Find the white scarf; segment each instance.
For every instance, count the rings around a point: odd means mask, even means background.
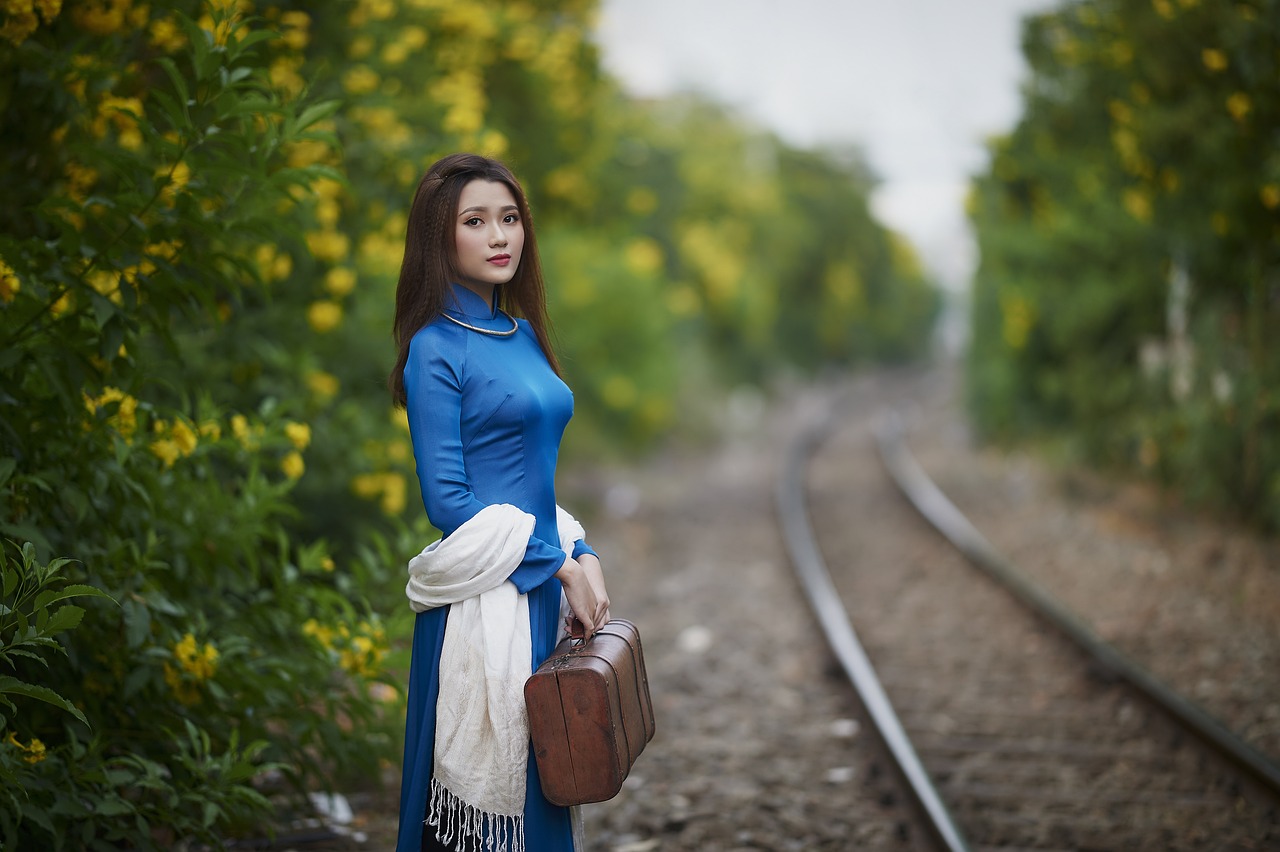
[[[535,525],[535,517],[509,504],[494,504],[483,509],[447,537],[433,543],[409,561],[406,593],[415,612],[451,604],[440,656],[433,776],[427,822],[436,828],[441,843],[468,837],[477,842],[487,834],[498,852],[524,852],[524,807],[529,735],[523,686],[530,674],[532,656],[528,602],[507,579],[521,562]],[[586,536],[579,522],[558,506],[557,520],[562,550],[571,555],[575,541]]]

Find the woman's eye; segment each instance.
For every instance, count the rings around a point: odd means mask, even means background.
[[[481,224],[481,220],[476,217],[472,217],[464,222],[465,225],[473,226],[476,225]]]
[[[513,224],[518,221],[518,216],[515,214],[509,214],[504,218],[504,222],[509,224]]]

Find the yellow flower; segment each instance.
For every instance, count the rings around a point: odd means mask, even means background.
[[[325,572],[332,573],[335,569],[335,562],[331,557],[325,556],[321,562],[321,567]]]
[[[152,21],[149,28],[149,40],[151,45],[166,53],[174,53],[185,47],[187,43],[185,34],[173,18],[159,18]]]
[[[176,259],[182,248],[182,243],[178,239],[148,244],[144,247],[144,253],[153,258],[156,258],[171,262]]]
[[[1139,189],[1130,188],[1123,193],[1122,201],[1124,208],[1136,219],[1143,222],[1151,221],[1152,213],[1151,200],[1148,194]]]
[[[402,475],[392,472],[384,475],[382,483],[383,493],[380,505],[383,512],[390,516],[398,516],[403,512],[406,504],[406,481]]]
[[[340,382],[336,377],[329,373],[317,370],[307,374],[307,385],[314,395],[324,401],[331,399],[336,396],[340,388]]]
[[[145,112],[141,100],[137,98],[125,98],[108,95],[104,97],[98,108],[98,115],[93,124],[93,134],[99,138],[105,135],[107,123],[114,125],[117,131],[117,138],[121,146],[129,150],[138,150],[144,142],[139,127],[139,119],[145,119]]]
[[[37,17],[31,9],[27,8],[7,12],[4,24],[0,29],[0,36],[16,45],[20,45],[38,28],[39,24]]]
[[[98,172],[91,168],[83,166],[73,162],[68,162],[64,167],[64,173],[67,183],[67,192],[75,201],[83,201],[88,192],[92,189],[98,178]]]
[[[628,268],[634,273],[642,275],[647,275],[655,273],[661,269],[664,259],[661,247],[653,239],[642,237],[632,240],[627,246],[625,256]]]
[[[169,435],[184,457],[192,454],[198,445],[198,439],[195,432],[184,419],[175,419]]]
[[[1237,122],[1243,122],[1248,115],[1252,108],[1252,102],[1248,95],[1242,92],[1236,92],[1229,97],[1226,102],[1226,106],[1228,111]]]
[[[374,39],[367,35],[360,35],[353,40],[348,48],[348,57],[352,59],[362,59],[370,53],[375,45]]]
[[[283,56],[278,58],[270,65],[268,72],[272,85],[294,95],[299,94],[305,87],[306,83],[299,72],[302,62],[302,56]]]
[[[1263,205],[1269,209],[1273,210],[1280,206],[1280,185],[1270,183],[1263,186],[1260,191],[1260,195]]]
[[[403,432],[409,434],[409,426],[408,422],[407,411],[403,408],[391,407],[389,413],[389,418],[393,424]]]
[[[256,433],[261,433],[261,427],[251,428],[246,417],[240,414],[236,414],[231,417],[230,423],[232,434],[245,450],[255,450],[258,444]]]
[[[168,204],[172,204],[178,193],[188,184],[191,175],[190,168],[185,161],[180,161],[170,168],[162,166],[156,174],[163,182],[161,193],[161,200]]]
[[[78,5],[71,11],[72,19],[78,27],[98,36],[110,35],[120,30],[126,22],[126,15],[130,10],[131,0],[87,0],[89,1]]]
[[[335,632],[332,628],[320,624],[316,619],[312,618],[305,622],[302,629],[304,635],[314,638],[322,645],[327,648],[332,648]]]
[[[1000,304],[1003,317],[1002,335],[1006,344],[1012,349],[1019,350],[1024,348],[1029,338],[1029,334],[1035,322],[1034,310],[1031,304],[1021,295],[1006,293],[1000,295]]]
[[[340,205],[334,200],[321,198],[317,201],[315,209],[317,221],[327,230],[333,229],[340,217],[341,209]]]
[[[322,334],[330,332],[340,324],[342,319],[342,309],[337,303],[325,300],[315,302],[308,308],[307,317],[309,323],[316,332]]]
[[[137,422],[136,418],[137,400],[133,397],[114,387],[105,387],[102,394],[95,399],[86,394],[84,398],[87,409],[92,416],[106,406],[113,403],[117,405],[115,413],[108,417],[106,423],[128,442],[136,430]]]
[[[416,50],[425,46],[428,41],[428,32],[423,28],[419,26],[409,26],[400,35],[399,41],[411,50]]]
[[[607,406],[616,410],[623,410],[628,409],[634,405],[638,396],[638,392],[634,383],[629,377],[615,373],[606,380],[601,392],[603,400]]]
[[[254,258],[260,274],[265,282],[270,282],[287,278],[292,271],[292,257],[286,252],[278,251],[276,246],[269,244],[262,244],[254,251]]]
[[[221,428],[216,420],[209,419],[201,422],[199,426],[199,434],[214,441],[220,440],[221,434]]]
[[[7,304],[12,302],[21,288],[21,282],[16,273],[4,260],[0,258],[0,301]]]
[[[502,157],[507,153],[509,146],[509,141],[505,135],[495,130],[487,130],[482,137],[478,149],[493,157]]]
[[[285,475],[291,480],[297,480],[302,477],[305,472],[305,463],[300,453],[296,451],[291,451],[282,460],[280,466]]]
[[[44,760],[46,756],[46,748],[42,741],[34,737],[25,745],[18,740],[15,731],[10,731],[4,742],[24,752],[23,761],[29,764],[35,764]]]
[[[1124,102],[1120,100],[1111,100],[1108,106],[1108,110],[1115,122],[1119,124],[1129,124],[1132,119],[1132,109]]]
[[[284,428],[286,435],[297,450],[304,450],[308,446],[311,439],[311,428],[307,424],[290,421],[286,424]]]
[[[335,267],[326,274],[325,281],[325,287],[335,298],[340,298],[348,294],[354,289],[356,282],[356,273],[350,267]]]
[[[310,18],[305,12],[297,11],[287,11],[281,15],[281,22],[283,26],[282,37],[286,45],[295,50],[303,50],[309,42],[309,34]]]
[[[74,308],[74,299],[70,291],[64,291],[60,296],[50,307],[51,314],[55,317],[60,317],[70,311]]]
[[[1202,62],[1207,69],[1213,72],[1220,72],[1226,69],[1228,65],[1228,61],[1226,55],[1222,50],[1214,48],[1204,48],[1201,54]]]
[[[401,64],[410,56],[410,50],[408,46],[401,42],[392,42],[384,47],[381,56],[384,63],[392,66]]]
[[[166,468],[171,468],[182,453],[176,443],[170,439],[165,438],[155,440],[150,444],[149,449],[155,456],[161,460]]]
[[[331,263],[336,263],[344,259],[349,252],[350,246],[349,238],[343,233],[332,230],[315,232],[306,233],[306,240],[311,253],[319,260]]]
[[[381,492],[382,484],[380,475],[372,473],[356,475],[352,480],[352,491],[358,496],[365,499],[370,499],[376,496]]]
[[[367,94],[375,91],[380,82],[379,75],[367,66],[362,64],[358,64],[351,67],[342,77],[342,84],[347,93],[352,95]]]
[[[219,652],[211,643],[206,643],[201,647],[192,633],[188,632],[176,643],[172,646],[173,656],[186,674],[198,681],[204,681],[212,678],[216,671]]]
[[[291,145],[288,150],[288,165],[297,168],[303,168],[314,164],[323,162],[331,158],[332,150],[327,142],[313,139],[298,142]]]
[[[345,625],[340,625],[338,632],[344,642],[325,644],[330,651],[337,650],[339,664],[345,670],[354,675],[366,677],[374,677],[387,653],[387,634],[380,624],[362,621],[352,630]]]
[[[122,300],[120,289],[120,277],[118,273],[107,270],[96,270],[88,275],[87,283],[97,292],[117,304],[121,304]]]

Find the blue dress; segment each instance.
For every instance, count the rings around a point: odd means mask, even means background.
[[[560,440],[573,411],[573,394],[550,367],[527,320],[518,320],[518,331],[508,337],[483,334],[439,316],[413,336],[404,373],[408,418],[420,486],[429,520],[447,536],[488,504],[509,503],[533,515],[537,522],[521,563],[508,579],[528,597],[534,669],[551,654],[559,626],[561,583],[553,576],[565,560],[557,528],[554,478]],[[438,667],[448,606],[416,615],[411,662],[397,852],[419,852],[432,773],[437,700],[449,700],[439,694]],[[525,812],[526,848],[546,852],[573,849],[569,809],[551,805],[542,795],[533,754],[529,752]],[[488,307],[480,295],[454,284],[446,313],[470,325],[495,331],[509,331],[512,320]],[[585,542],[578,541],[573,556],[592,552]]]

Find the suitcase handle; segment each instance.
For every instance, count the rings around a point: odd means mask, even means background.
[[[586,643],[588,637],[586,637],[585,624],[575,616],[571,614],[565,620],[568,631],[568,636],[572,647],[580,647]]]

